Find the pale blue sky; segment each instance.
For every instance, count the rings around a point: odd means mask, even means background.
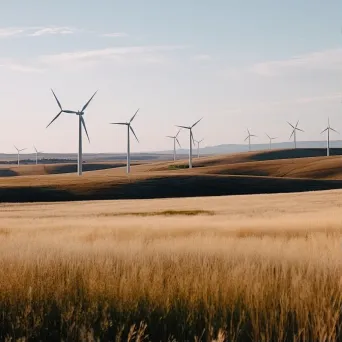
[[[133,124],[141,144],[133,142],[132,151],[151,151],[171,148],[173,143],[164,137],[176,132],[175,124],[188,125],[205,116],[194,132],[196,139],[205,138],[204,145],[231,143],[243,143],[247,126],[258,138],[255,142],[267,142],[265,132],[278,137],[280,141],[288,141],[290,130],[285,121],[299,122],[305,132],[297,136],[301,140],[316,140],[325,138],[319,134],[330,116],[332,126],[342,132],[342,50],[341,46],[342,4],[340,0],[289,0],[285,1],[263,0],[187,0],[160,1],[154,0],[116,1],[60,0],[55,2],[43,0],[11,0],[1,4],[0,11],[0,152],[13,153],[13,144],[30,148],[33,144],[47,152],[77,152],[77,118],[64,114],[46,131],[45,126],[59,112],[50,90],[51,86],[66,109],[80,109],[96,89],[100,89],[85,116],[91,140],[90,146],[84,139],[84,152],[124,152],[126,148],[126,130],[122,127],[109,126],[108,122],[128,120],[140,106],[141,110]],[[188,147],[188,132],[183,132],[180,137],[182,147]]]

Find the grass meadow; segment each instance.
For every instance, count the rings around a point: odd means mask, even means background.
[[[44,204],[0,204],[0,341],[262,341],[342,341],[342,191],[312,193],[206,198],[87,202]]]

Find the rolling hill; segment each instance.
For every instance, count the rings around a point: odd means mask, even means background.
[[[190,170],[186,168],[187,162],[183,160],[175,162],[160,161],[147,163],[137,164],[132,167],[132,175],[126,176],[124,163],[85,163],[86,171],[81,178],[73,173],[76,169],[76,164],[64,164],[12,167],[4,166],[0,167],[0,202],[61,201],[82,200],[152,198],[208,196],[243,194],[280,193],[335,189],[342,188],[342,157],[336,156],[328,157],[312,157],[313,154],[321,155],[323,150],[311,149],[281,150],[245,153],[238,153],[229,155],[205,157],[198,159],[194,158],[194,168]]]

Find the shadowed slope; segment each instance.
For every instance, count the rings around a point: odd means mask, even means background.
[[[148,177],[143,175],[132,177],[59,177],[49,179],[53,176],[45,176],[40,179],[35,179],[31,177],[21,177],[20,182],[0,182],[0,202],[53,201],[123,199],[137,199],[183,197],[247,194],[294,192],[335,189],[342,188],[342,181],[336,181],[282,178],[233,176],[191,174],[187,175],[183,174],[165,175],[160,174]]]
[[[77,173],[77,163],[62,163],[60,164],[49,164],[27,165],[22,165],[19,167],[15,165],[0,165],[0,177],[19,176],[42,175],[58,174],[69,173]],[[83,171],[87,172],[89,171],[93,171],[125,167],[126,163],[122,162],[108,163],[103,162],[101,163],[87,163],[83,164]]]

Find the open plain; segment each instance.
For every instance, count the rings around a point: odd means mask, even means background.
[[[8,204],[0,204],[0,306],[2,310],[0,321],[0,340],[96,341],[291,341],[342,341],[342,335],[342,210],[342,190],[309,193],[164,199]],[[20,182],[33,182],[31,177],[12,177]],[[49,177],[54,181],[54,176],[43,176],[36,181],[42,182]],[[60,180],[67,181],[72,176],[60,175]],[[90,180],[86,173],[81,182]]]

